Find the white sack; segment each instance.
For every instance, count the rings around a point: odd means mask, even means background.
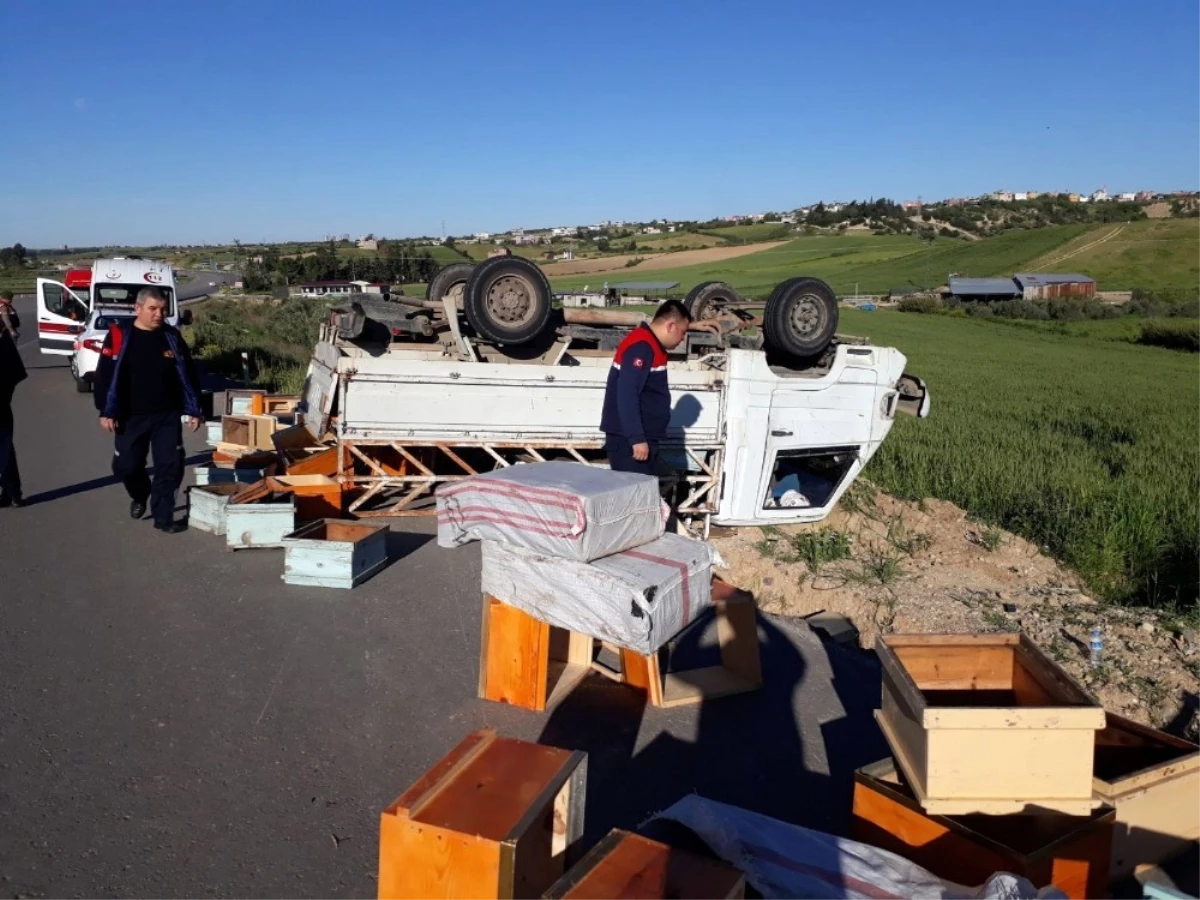
[[[654,818],[675,820],[695,832],[717,856],[744,872],[747,882],[766,898],[837,898],[843,900],[880,900],[884,898],[937,898],[945,900],[1057,900],[1066,896],[1058,887],[1035,888],[1028,879],[1009,873],[995,873],[980,887],[965,886],[945,881],[897,854],[862,843],[788,823],[691,794]]]
[[[580,463],[557,461],[514,466],[440,486],[436,494],[439,547],[456,547],[474,540],[500,541],[558,557],[586,562],[647,543],[663,535],[668,509],[660,498],[658,480],[650,476],[617,472]]]
[[[708,543],[668,533],[648,544],[587,563],[557,559],[538,552],[485,540],[482,553],[482,591],[549,624],[595,637],[642,654],[652,654],[712,604],[711,583],[714,552]]]

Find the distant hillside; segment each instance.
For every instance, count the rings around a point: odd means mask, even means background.
[[[1200,218],[1158,219],[1095,228],[1031,262],[1028,269],[1049,272],[1080,272],[1096,279],[1101,290],[1119,291],[1140,288],[1156,290],[1165,288],[1197,290],[1200,285]]]

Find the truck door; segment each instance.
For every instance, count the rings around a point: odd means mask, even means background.
[[[90,299],[84,299],[62,283],[38,277],[36,290],[38,339],[40,352],[49,355],[69,355],[73,353],[76,336],[83,332],[91,306]]]
[[[756,499],[756,516],[762,520],[823,518],[837,498],[866,462],[866,449],[871,440],[871,424],[874,407],[875,390],[872,384],[839,383],[820,391],[794,391],[779,389],[773,392],[760,485]]]

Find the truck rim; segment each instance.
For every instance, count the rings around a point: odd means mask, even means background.
[[[812,295],[805,295],[794,300],[788,315],[788,324],[794,334],[804,337],[810,336],[819,330],[821,325],[821,305],[819,299]]]
[[[536,304],[534,286],[524,278],[517,275],[504,275],[497,279],[489,286],[486,298],[486,308],[490,318],[494,321],[510,327],[520,326],[532,320]]]

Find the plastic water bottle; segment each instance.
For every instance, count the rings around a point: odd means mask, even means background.
[[[1092,627],[1090,631],[1089,648],[1089,660],[1091,667],[1097,667],[1101,664],[1103,649],[1103,640],[1100,626],[1097,625]]]

